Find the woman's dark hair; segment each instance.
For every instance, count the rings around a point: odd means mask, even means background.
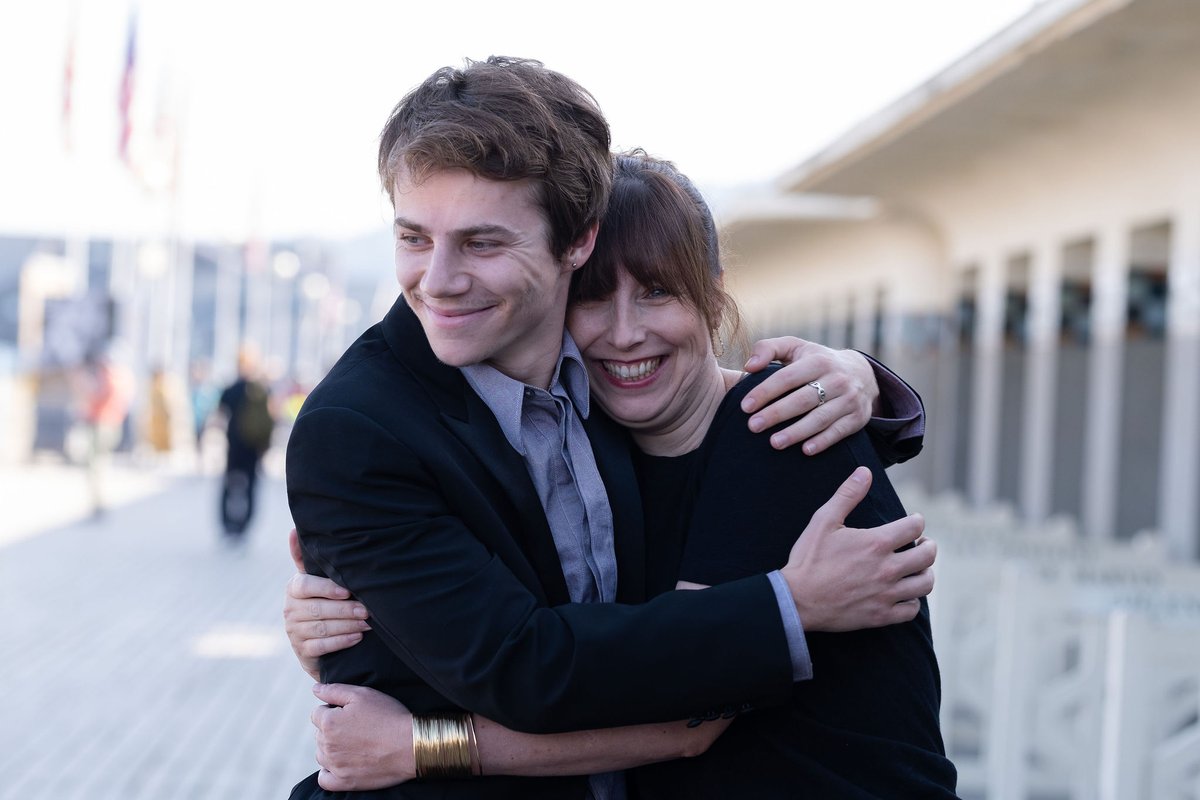
[[[608,209],[602,220],[593,253],[587,263],[573,275],[570,302],[585,302],[606,298],[616,290],[619,269],[624,268],[641,286],[662,288],[698,309],[715,338],[723,322],[729,326],[733,335],[739,326],[736,305],[723,287],[719,242],[711,211],[694,184],[670,162],[652,157],[640,149],[614,155],[614,178]]]

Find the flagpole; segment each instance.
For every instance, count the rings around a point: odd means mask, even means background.
[[[75,149],[73,132],[75,63],[79,25],[79,1],[72,3],[69,10],[68,29],[63,78],[62,127],[64,154],[69,174],[78,176],[80,169],[79,156]],[[89,289],[89,238],[83,229],[82,220],[87,218],[85,214],[77,212],[70,217],[64,248],[64,256],[76,271],[75,290],[76,295],[85,295]],[[75,197],[83,197],[78,192]]]
[[[167,129],[158,131],[161,139],[165,137],[168,148],[166,161],[169,198],[169,226],[178,277],[177,288],[173,360],[176,364],[181,383],[186,386],[190,375],[193,301],[195,272],[194,246],[185,237],[183,222],[182,164],[187,118],[188,88],[172,93],[182,95],[176,106],[167,108],[170,113],[160,112],[159,126]]]

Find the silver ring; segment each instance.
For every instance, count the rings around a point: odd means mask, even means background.
[[[827,393],[818,381],[813,381],[806,384],[816,389],[818,398],[817,403],[818,406],[823,405],[827,399]]]

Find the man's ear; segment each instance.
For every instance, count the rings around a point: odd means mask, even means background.
[[[593,251],[598,233],[599,223],[595,222],[587,227],[584,232],[566,251],[563,258],[564,271],[571,272],[584,265]]]

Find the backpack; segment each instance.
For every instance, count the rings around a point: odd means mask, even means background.
[[[265,453],[271,443],[271,438],[275,422],[270,410],[268,392],[263,385],[254,381],[247,381],[244,394],[236,416],[237,432],[243,443],[260,453]]]

